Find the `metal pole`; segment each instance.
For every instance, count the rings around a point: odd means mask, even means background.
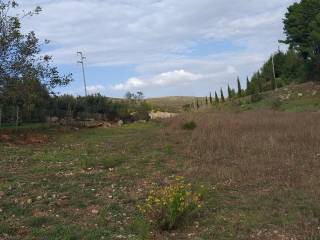
[[[81,60],[77,62],[80,63],[82,66],[83,78],[85,91],[85,95],[87,98],[87,90],[86,79],[85,74],[84,63],[84,59],[85,61],[86,57],[84,57],[82,52],[77,52],[78,55],[80,55]]]

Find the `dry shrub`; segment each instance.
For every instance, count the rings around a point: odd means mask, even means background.
[[[211,112],[191,113],[174,118],[168,123],[170,131],[174,129],[178,130],[182,122],[193,121],[197,124],[197,128],[189,135],[187,140],[190,145],[187,154],[190,160],[188,165],[189,173],[200,178],[214,180],[219,183],[236,183],[242,185],[257,185],[266,184],[272,186],[292,186],[313,189],[319,189],[320,177],[320,113],[289,113],[269,111],[247,112]]]

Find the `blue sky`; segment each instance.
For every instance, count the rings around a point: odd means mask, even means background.
[[[76,95],[84,95],[81,67],[77,62],[77,51],[83,51],[87,58],[85,62],[88,88],[90,93],[99,93],[120,98],[128,91],[143,91],[147,97],[170,96],[204,96],[229,84],[235,87],[237,76],[240,76],[244,84],[246,76],[251,76],[261,65],[279,46],[278,40],[283,38],[283,31],[282,20],[287,8],[295,0],[271,0],[267,1],[253,0],[98,0],[20,0],[20,8],[27,9],[40,5],[43,9],[42,14],[24,20],[23,25],[24,30],[34,30],[41,39],[51,39],[51,45],[43,51],[54,57],[54,64],[58,66],[60,71],[64,73],[72,73],[75,81],[67,87],[57,90],[61,93],[68,93]],[[285,45],[280,48],[285,49]]]

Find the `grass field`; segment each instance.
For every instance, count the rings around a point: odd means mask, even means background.
[[[11,129],[3,131],[13,137],[0,145],[0,239],[181,239],[300,239],[319,240],[320,198],[320,136],[319,113],[246,112],[240,113],[206,111],[199,114],[190,113],[162,123],[132,124],[122,128],[104,129],[84,129],[77,131],[65,128],[55,127],[35,126],[31,129],[21,129],[16,133]],[[176,176],[183,176],[196,187],[205,185],[204,205],[197,213],[183,222],[176,230],[162,231],[148,223],[142,216],[137,206],[143,203],[152,183],[166,184]],[[193,131],[182,130],[181,124],[193,120],[197,126]],[[43,139],[39,144],[35,142],[27,143],[34,138]]]

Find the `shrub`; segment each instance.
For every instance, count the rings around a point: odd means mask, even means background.
[[[281,106],[281,104],[282,104],[280,99],[278,98],[276,98],[272,100],[271,104],[271,108],[274,110],[279,110]]]
[[[201,204],[201,194],[193,191],[191,184],[186,184],[183,179],[183,177],[176,177],[175,182],[168,186],[163,187],[159,187],[155,185],[149,193],[144,206],[140,207],[141,212],[145,215],[150,222],[156,224],[160,229],[165,230],[171,230],[177,228],[179,224],[183,220],[189,215],[195,211],[202,207]]]
[[[187,122],[182,125],[182,129],[187,130],[194,130],[196,127],[196,123],[193,121],[189,121],[191,122]]]
[[[261,101],[263,98],[261,94],[260,93],[256,93],[256,94],[251,95],[251,102],[254,103]]]

